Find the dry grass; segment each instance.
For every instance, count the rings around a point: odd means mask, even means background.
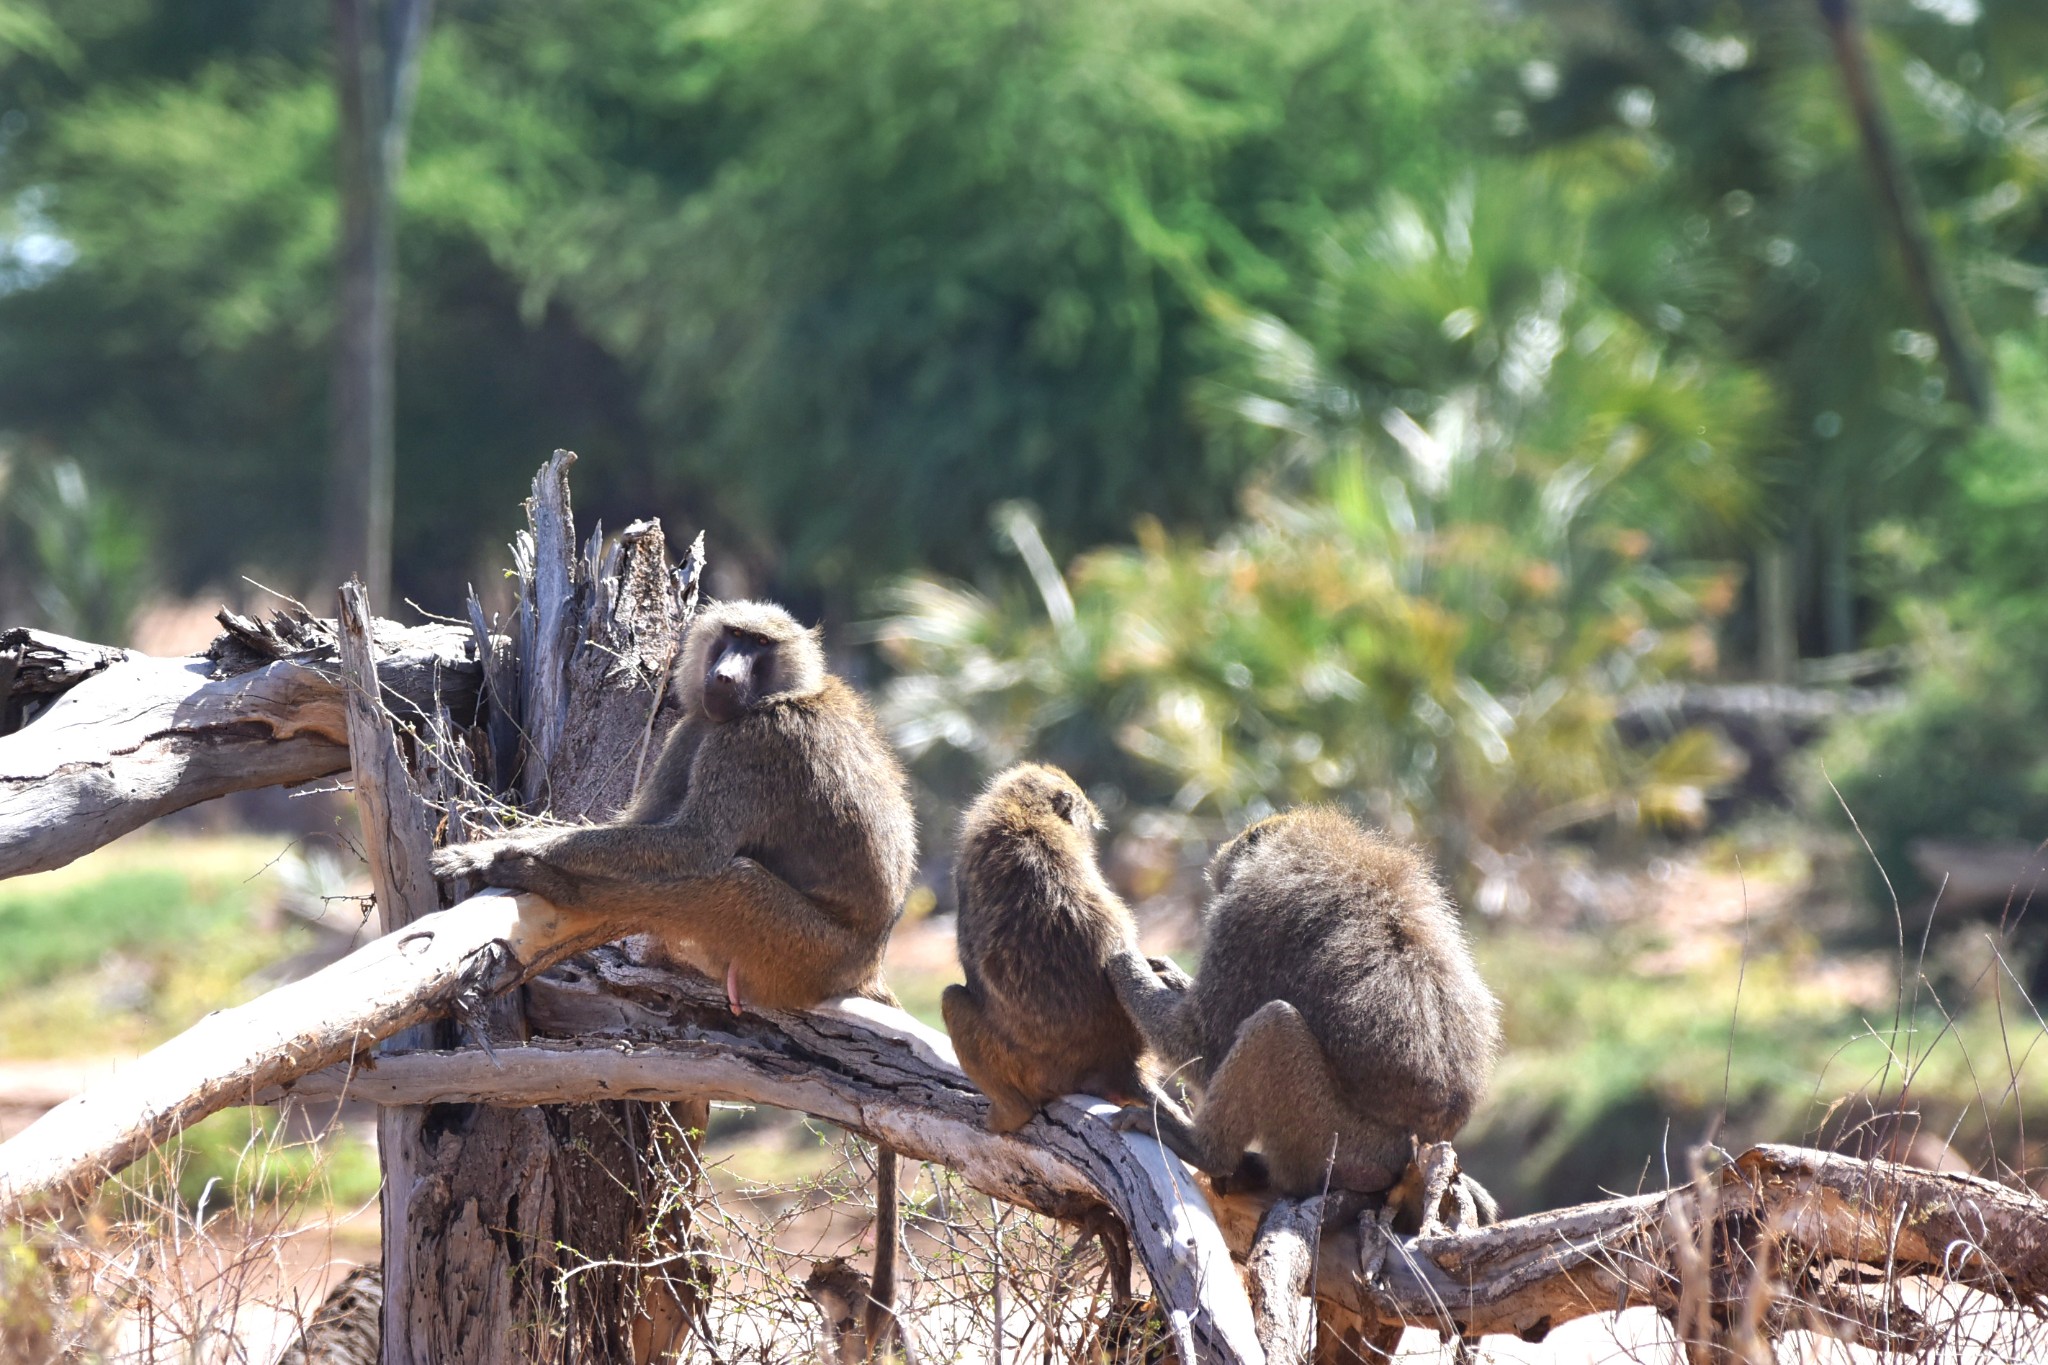
[[[111,1185],[82,1217],[8,1229],[0,1239],[0,1356],[13,1365],[120,1362],[124,1365],[268,1365],[301,1330],[332,1284],[357,1260],[375,1254],[375,1207],[334,1210],[327,1135],[297,1136],[288,1124],[254,1124],[230,1174],[200,1181],[196,1200],[182,1193],[195,1158],[180,1145],[157,1151]]]
[[[0,1247],[0,1358],[14,1365],[96,1362],[201,1365],[275,1361],[354,1258],[374,1255],[374,1210],[367,1228],[321,1215],[330,1193],[321,1167],[277,1126],[255,1130],[242,1156],[246,1171],[194,1201],[179,1195],[180,1155],[162,1152],[104,1196],[83,1220],[12,1233]],[[1859,1277],[1847,1265],[1802,1259],[1787,1228],[1741,1228],[1735,1240],[1716,1232],[1708,1208],[1681,1200],[1671,1214],[1683,1300],[1670,1319],[1643,1309],[1568,1322],[1541,1344],[1488,1337],[1469,1358],[1498,1362],[1861,1362],[2022,1362],[2048,1359],[2048,1317],[1981,1292],[1914,1276]],[[912,1165],[906,1168],[902,1311],[916,1360],[1062,1363],[1163,1359],[1163,1326],[1143,1306],[1117,1310],[1101,1246],[1074,1229],[989,1201],[940,1168]],[[872,1252],[872,1148],[820,1127],[813,1138],[833,1159],[818,1173],[766,1183],[736,1175],[729,1161],[707,1152],[706,1180],[667,1182],[666,1195],[690,1225],[704,1310],[683,1358],[729,1364],[832,1360],[826,1317],[808,1291],[823,1269],[867,1270]],[[1418,1327],[1405,1334],[1398,1359],[1451,1365],[1460,1347]],[[303,1174],[284,1190],[265,1173],[280,1167]],[[680,1271],[687,1262],[650,1255],[649,1268]],[[1959,1258],[1986,1256],[1982,1247],[1956,1247]]]
[[[194,1207],[177,1194],[184,1163],[177,1151],[161,1152],[108,1192],[83,1219],[13,1230],[0,1245],[0,1358],[13,1365],[119,1361],[122,1365],[267,1365],[294,1339],[356,1256],[375,1251],[317,1212],[327,1205],[321,1167],[273,1128],[258,1131],[244,1154],[250,1175],[237,1186],[266,1192],[224,1201],[214,1189]],[[1106,1259],[1095,1239],[977,1195],[950,1172],[920,1164],[905,1170],[905,1231],[900,1308],[917,1360],[1064,1361],[1145,1360],[1163,1329],[1140,1309],[1113,1312]],[[735,1179],[714,1159],[704,1182],[669,1181],[667,1195],[685,1213],[706,1294],[689,1357],[733,1364],[826,1359],[826,1319],[806,1289],[822,1266],[867,1270],[873,1250],[872,1149],[857,1140],[820,1133],[837,1159],[818,1175],[770,1185]],[[308,1173],[300,1184],[282,1191],[264,1173],[280,1165]],[[570,1257],[558,1306],[568,1301],[568,1281],[593,1266]],[[678,1258],[655,1255],[648,1268],[675,1272]]]
[[[1141,1312],[1122,1322],[1113,1312],[1109,1267],[1095,1238],[987,1199],[941,1168],[911,1163],[904,1179],[905,1231],[899,1307],[918,1360],[1084,1361],[1141,1358],[1158,1333],[1146,1331]],[[864,1143],[840,1138],[841,1162],[815,1179],[796,1184],[725,1186],[716,1169],[697,1209],[695,1225],[717,1269],[707,1313],[708,1350],[725,1362],[817,1359],[823,1318],[805,1291],[816,1270],[841,1262],[865,1272],[873,1250],[872,1152]]]

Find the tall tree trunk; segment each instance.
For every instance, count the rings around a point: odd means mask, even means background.
[[[337,256],[337,325],[330,405],[332,436],[328,513],[330,582],[358,574],[366,585],[373,613],[388,610],[395,478],[393,316],[396,191],[432,0],[332,0],[335,37],[340,223]]]
[[[486,1365],[493,1361],[651,1362],[681,1346],[696,1311],[687,1199],[663,1198],[697,1178],[694,1151],[674,1134],[705,1126],[708,1105],[608,1102],[526,1108],[449,1104],[388,1110],[385,1129],[385,1365]],[[636,522],[605,552],[601,527],[578,546],[566,478],[573,455],[559,452],[535,480],[526,529],[514,545],[521,590],[507,652],[492,649],[473,598],[490,706],[495,786],[531,812],[569,820],[606,818],[621,810],[677,715],[666,684],[675,646],[695,604],[700,549],[680,571],[670,566],[659,525]],[[476,1026],[500,1044],[516,1044],[540,1028],[517,995],[501,998]],[[460,777],[427,796],[443,809],[452,840],[461,835]]]
[[[1974,329],[1937,254],[1924,207],[1882,105],[1853,0],[1818,0],[1872,179],[1899,252],[1909,288],[1938,345],[1955,395],[1980,421],[1990,417],[1994,396]]]
[[[1797,623],[1793,551],[1784,541],[1773,541],[1758,552],[1756,564],[1757,577],[1756,604],[1759,674],[1765,682],[1791,683],[1798,656]]]

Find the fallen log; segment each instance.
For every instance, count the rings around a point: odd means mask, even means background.
[[[0,878],[56,868],[161,816],[233,791],[311,781],[349,768],[344,697],[334,625],[297,610],[279,612],[266,622],[222,612],[225,631],[206,656],[162,658],[23,629],[0,632]],[[430,717],[443,705],[464,723],[475,713],[482,676],[467,628],[433,625],[408,628],[380,620],[373,625],[379,686],[399,712]]]
[[[692,974],[631,964],[621,949],[608,947],[576,959],[529,983],[528,1011],[540,1027],[585,1033],[660,1032],[663,1041],[536,1041],[515,1047],[385,1055],[319,1071],[261,1096],[267,1102],[347,1096],[384,1103],[479,1103],[511,1107],[610,1100],[721,1101],[763,1104],[810,1114],[894,1149],[905,1157],[945,1165],[982,1192],[1056,1218],[1078,1222],[1107,1205],[1117,1214],[1189,1361],[1260,1360],[1249,1302],[1201,1189],[1184,1167],[1148,1137],[1118,1133],[1103,1119],[1114,1107],[1082,1096],[1051,1106],[1021,1134],[1001,1138],[986,1132],[986,1102],[958,1068],[949,1039],[900,1011],[852,997],[804,1013],[750,1009],[735,1018],[718,986]]]
[[[985,1133],[985,1103],[957,1067],[948,1040],[896,1010],[857,1000],[802,1014],[754,1012],[721,1025],[734,1044],[701,1039],[682,1054],[709,1065],[686,1086],[634,1086],[633,1059],[658,1060],[663,1051],[538,1044],[485,1050],[377,1056],[370,1045],[440,1010],[480,1007],[483,998],[617,932],[617,924],[565,914],[537,898],[489,892],[374,941],[314,976],[208,1018],[104,1084],[60,1106],[0,1148],[0,1220],[87,1194],[98,1183],[200,1118],[231,1105],[323,1094],[322,1067],[395,1102],[389,1083],[425,1058],[474,1059],[483,1068],[469,1083],[492,1102],[525,1107],[568,1099],[749,1099],[815,1113],[910,1155],[942,1162],[997,1196],[1070,1219],[1106,1203],[1122,1218],[1187,1361],[1261,1361],[1243,1288],[1199,1188],[1181,1165],[1147,1137],[1121,1135],[1102,1119],[1108,1104],[1057,1104],[1019,1141]],[[723,993],[708,981],[650,968],[622,968],[713,1020],[726,1010]],[[583,1079],[546,1076],[549,1056],[566,1057]],[[403,1103],[436,1103],[423,1091]],[[341,1078],[323,1092],[350,1088]]]
[[[2048,1202],[1990,1181],[1787,1146],[1760,1146],[1678,1189],[1531,1215],[1468,1231],[1394,1238],[1369,1213],[1360,1225],[1299,1226],[1304,1206],[1273,1229],[1271,1273],[1260,1283],[1258,1328],[1292,1352],[1303,1328],[1288,1301],[1304,1260],[1313,1260],[1315,1297],[1368,1323],[1431,1328],[1453,1337],[1510,1334],[1535,1341],[1567,1320],[1639,1306],[1678,1313],[1692,1233],[1705,1228],[1714,1312],[1729,1320],[1742,1308],[1743,1275],[1768,1243],[1776,1290],[1763,1326],[1772,1332],[1812,1329],[1884,1349],[1908,1349],[1922,1332],[1909,1312],[1858,1290],[1843,1266],[1873,1268],[1879,1279],[1921,1276],[1983,1292],[2005,1303],[2034,1308],[2048,1293]],[[626,963],[618,949],[602,949],[537,978],[527,987],[534,1016],[596,1032],[642,1035],[498,1048],[495,1060],[476,1049],[380,1056],[373,1065],[327,1068],[265,1095],[265,1100],[355,1098],[385,1104],[460,1103],[513,1106],[613,1098],[724,1100],[798,1110],[953,1170],[983,1193],[1059,1219],[1079,1219],[1133,1180],[1079,1100],[1055,1105],[1015,1136],[997,1137],[982,1129],[983,1102],[953,1070],[945,1040],[895,1012],[860,1001],[798,1015],[756,1011],[734,1020],[715,985],[692,976]],[[1243,1194],[1217,1198],[1173,1161],[1146,1179],[1180,1192],[1192,1219],[1214,1217],[1231,1257],[1249,1258],[1273,1201]],[[1117,1202],[1141,1252],[1178,1239],[1166,1211]],[[1219,1266],[1191,1277],[1205,1294],[1220,1293]]]
[[[568,914],[537,898],[493,891],[374,940],[332,965],[239,1006],[214,1013],[101,1084],[55,1108],[0,1147],[0,1220],[17,1219],[37,1207],[81,1199],[113,1174],[198,1120],[319,1067],[367,1055],[371,1045],[431,1016],[480,1008],[482,1001],[570,954],[605,940],[608,925],[596,918]]]

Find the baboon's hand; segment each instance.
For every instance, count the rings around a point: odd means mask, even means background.
[[[430,860],[430,869],[437,879],[446,880],[474,876],[481,872],[487,860],[488,844],[459,844],[433,850]]]
[[[1184,993],[1192,987],[1194,980],[1169,958],[1159,957],[1149,957],[1145,960],[1163,986],[1178,993]]]
[[[522,889],[516,879],[529,859],[516,845],[504,840],[491,840],[445,847],[433,853],[430,865],[435,877],[445,880],[466,877],[485,884],[510,889]]]

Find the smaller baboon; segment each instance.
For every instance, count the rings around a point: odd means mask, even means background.
[[[1249,826],[1212,858],[1203,959],[1190,988],[1162,978],[1133,951],[1111,965],[1120,993],[1151,1047],[1169,1065],[1182,1065],[1203,1092],[1192,1126],[1162,1112],[1156,1131],[1177,1154],[1212,1176],[1236,1175],[1251,1145],[1259,1146],[1272,1186],[1287,1197],[1311,1196],[1326,1187],[1371,1193],[1393,1187],[1410,1161],[1415,1141],[1447,1141],[1464,1125],[1485,1084],[1498,1041],[1498,1006],[1475,969],[1457,914],[1420,853],[1364,828],[1339,810],[1322,807],[1287,812]],[[1135,1110],[1118,1119],[1123,1126],[1143,1131],[1153,1116]]]
[[[964,1071],[990,1100],[988,1127],[999,1134],[1019,1129],[1049,1100],[1078,1091],[1121,1102],[1148,1101],[1178,1115],[1144,1064],[1144,1040],[1120,1002],[1107,967],[1119,954],[1139,955],[1131,913],[1102,878],[1096,854],[1097,809],[1067,774],[1056,768],[1024,764],[998,775],[964,817],[956,861],[958,951],[967,984],[948,986],[941,999],[944,1018]]]

